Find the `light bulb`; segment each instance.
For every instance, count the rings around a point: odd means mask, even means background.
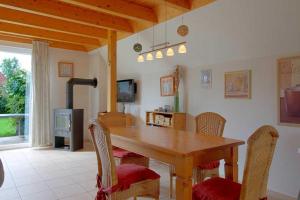
[[[162,50],[161,52],[160,50],[156,52],[156,58],[158,59],[163,58],[163,55]]]
[[[169,56],[174,56],[174,50],[172,48],[168,48],[167,51],[166,55]]]
[[[146,57],[146,60],[150,61],[153,60],[153,56],[152,53],[148,53]]]
[[[181,44],[178,49],[178,53],[183,54],[187,53],[187,50],[184,44]]]
[[[144,62],[144,58],[143,55],[139,55],[137,59],[137,62],[142,63],[140,62]]]

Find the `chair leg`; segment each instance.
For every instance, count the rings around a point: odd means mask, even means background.
[[[137,200],[137,198],[138,197],[134,196],[133,200]]]
[[[170,178],[170,184],[169,193],[170,193],[169,196],[171,200],[173,197],[173,177],[174,175],[173,166],[170,166],[169,172],[170,176],[169,174]]]
[[[169,194],[170,192],[169,196],[172,200],[173,194],[173,177],[171,173],[170,175],[170,185]]]

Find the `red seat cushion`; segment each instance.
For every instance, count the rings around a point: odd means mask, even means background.
[[[120,190],[124,190],[129,188],[131,184],[139,182],[144,180],[151,179],[153,180],[156,179],[160,178],[160,175],[159,175],[155,172],[143,166],[132,164],[124,164],[117,166],[117,170],[116,168],[118,179],[118,187]]]
[[[236,183],[230,180],[217,177],[218,178],[212,178],[205,181],[194,186],[193,189],[193,200],[239,200],[241,187],[241,184]]]
[[[113,150],[113,156],[118,158],[131,157],[144,157],[140,155],[126,150],[116,147],[114,147]]]
[[[212,161],[212,162],[201,164],[198,166],[200,169],[214,169],[219,167],[220,166],[220,162],[218,161]]]

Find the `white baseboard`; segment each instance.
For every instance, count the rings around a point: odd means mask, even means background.
[[[12,144],[4,145],[0,145],[0,151],[7,150],[11,150],[15,149],[26,148],[30,147],[29,143],[19,143],[17,144]]]

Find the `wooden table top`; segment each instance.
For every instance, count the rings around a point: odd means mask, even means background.
[[[187,131],[182,131],[169,128],[154,127],[142,125],[138,127],[110,127],[109,130],[110,130],[112,139],[117,138],[131,142],[136,143],[157,149],[176,155],[191,155],[194,153],[201,151],[206,151],[222,149],[228,147],[241,145],[245,143],[244,141],[215,136],[210,136]]]

